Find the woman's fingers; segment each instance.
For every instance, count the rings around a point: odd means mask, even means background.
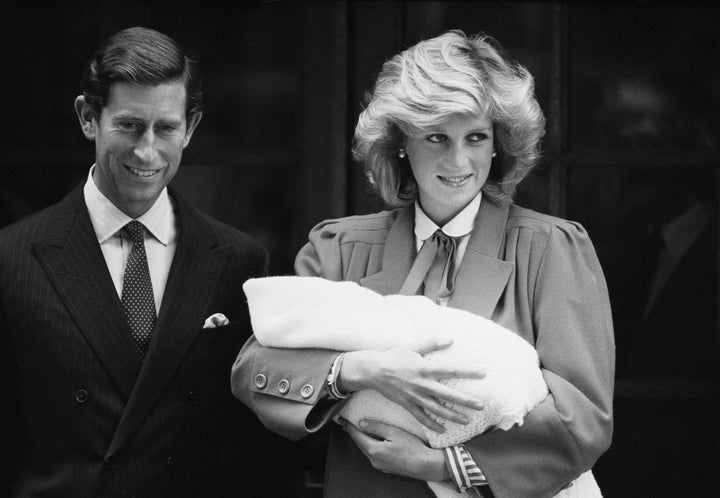
[[[452,408],[444,406],[435,398],[428,396],[421,397],[411,397],[396,400],[407,410],[423,425],[429,429],[439,433],[445,432],[445,428],[431,416],[439,417],[446,420],[465,425],[469,423],[469,418],[464,414]],[[479,402],[475,401],[476,406],[479,406]]]
[[[477,410],[482,410],[484,407],[482,403],[477,399],[460,391],[451,388],[436,381],[430,386],[426,386],[427,394],[437,400],[451,403]]]
[[[440,350],[445,349],[451,345],[454,339],[449,336],[440,336],[422,340],[410,348],[421,355]]]
[[[407,411],[408,410],[413,417],[424,426],[433,431],[439,433],[445,433],[445,428],[440,424],[431,418],[425,411],[415,404],[412,404],[404,407]]]
[[[363,419],[359,421],[360,429],[365,433],[379,440],[394,440],[399,431],[402,431],[398,427],[372,419]]]
[[[361,451],[372,463],[372,452],[371,448],[375,447],[379,442],[378,440],[360,430],[350,423],[348,423],[343,425],[344,429],[350,436]]]
[[[469,419],[464,414],[444,406],[435,399],[426,399],[423,403],[422,408],[424,411],[447,420],[457,423],[465,425],[469,423]]]
[[[372,431],[367,431],[361,430],[356,427],[350,422],[346,422],[343,426],[344,430],[353,437],[361,448],[369,446],[376,442],[384,440],[385,438],[379,435],[372,434]]]
[[[440,362],[436,363],[429,362],[426,370],[427,374],[435,378],[456,378],[477,379],[481,379],[485,377],[485,371],[479,365],[468,363],[457,363],[449,364]]]

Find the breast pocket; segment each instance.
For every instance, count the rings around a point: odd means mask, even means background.
[[[224,326],[210,329],[201,329],[190,351],[185,365],[193,378],[193,382],[197,384],[203,379],[213,385],[211,389],[225,388],[229,384],[230,372],[233,363],[249,334],[249,324],[239,321]]]
[[[234,321],[224,326],[212,328],[202,329],[198,335],[197,341],[196,345],[206,345],[213,344],[217,342],[222,342],[234,340],[238,342],[243,342],[250,336],[250,326],[246,322],[240,321]]]

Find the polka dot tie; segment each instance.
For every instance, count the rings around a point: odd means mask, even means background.
[[[144,226],[139,222],[134,220],[123,227],[123,231],[128,235],[133,242],[133,246],[127,261],[125,269],[121,301],[141,358],[145,357],[156,321],[156,314],[152,284],[150,277],[144,242]]]

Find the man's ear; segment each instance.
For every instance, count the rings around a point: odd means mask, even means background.
[[[203,114],[202,112],[198,112],[191,115],[188,120],[186,127],[186,131],[184,139],[183,148],[187,147],[194,132],[196,128],[200,122],[202,118]]]
[[[86,137],[88,139],[94,141],[96,136],[96,129],[97,123],[95,114],[90,106],[86,101],[84,96],[80,95],[75,100],[75,110],[79,120],[82,132]]]

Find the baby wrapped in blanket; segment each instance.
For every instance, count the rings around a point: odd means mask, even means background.
[[[521,425],[526,414],[549,394],[540,369],[537,353],[531,345],[517,335],[492,321],[466,311],[437,305],[424,296],[380,295],[353,282],[336,282],[317,277],[286,276],[250,279],[243,286],[247,297],[254,334],[261,345],[268,347],[297,348],[321,348],[342,351],[371,350],[381,351],[397,347],[412,349],[422,340],[445,335],[453,336],[452,346],[423,356],[430,362],[473,362],[486,374],[483,379],[442,379],[443,384],[480,400],[485,409],[477,410],[451,404],[452,409],[463,413],[471,421],[466,425],[436,418],[447,430],[443,433],[437,433],[423,426],[405,409],[372,390],[358,391],[351,396],[338,415],[357,426],[362,418],[378,420],[398,427],[419,437],[433,448],[442,448],[462,443],[486,431],[495,429],[508,430],[516,424]],[[431,488],[438,497],[463,496],[448,483],[429,482]],[[586,496],[599,496],[599,492]]]

